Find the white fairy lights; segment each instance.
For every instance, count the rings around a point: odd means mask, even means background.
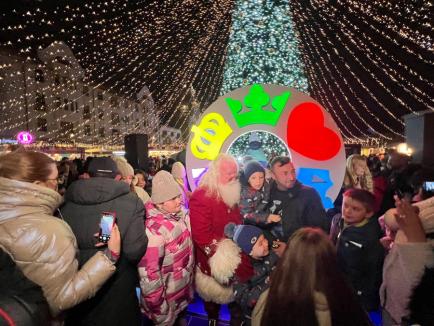
[[[79,102],[84,93],[74,89],[74,78],[68,78],[58,85],[50,82],[34,84],[35,51],[45,49],[53,41],[62,40],[69,46],[86,73],[80,84],[87,86],[90,94],[103,89],[104,95],[119,94],[119,105],[108,105],[103,108],[111,126],[117,112],[125,118],[128,132],[138,131],[145,124],[170,126],[184,131],[182,141],[186,142],[191,120],[217,98],[222,88],[224,92],[251,82],[268,82],[281,83],[309,92],[331,113],[341,130],[346,143],[383,144],[392,138],[404,136],[403,114],[434,109],[433,52],[432,0],[364,1],[358,0],[338,1],[314,0],[310,1],[232,0],[199,1],[193,0],[165,1],[153,0],[149,1],[108,0],[103,2],[96,1],[60,2],[54,9],[42,4],[32,8],[16,8],[0,16],[0,46],[8,51],[13,50],[25,59],[24,69],[18,69],[10,62],[0,63],[0,84],[7,78],[24,79],[29,87],[25,88],[17,84],[9,85],[7,100],[0,100],[0,108],[13,108],[13,113],[0,121],[1,130],[15,130],[26,121],[31,124],[52,114],[56,117],[55,126],[43,134],[49,143],[57,143],[61,120],[72,113],[63,109],[71,102]],[[83,107],[78,108],[77,119],[74,123],[74,141],[88,141],[93,144],[122,144],[123,134],[87,137],[79,132],[98,114],[101,106],[96,105],[89,108],[90,119],[83,119]],[[162,121],[146,121],[146,115],[136,121],[130,105],[136,101],[136,94],[146,84],[149,88]],[[26,100],[33,97],[36,91],[44,95],[48,108],[31,117],[26,110]],[[184,112],[179,108],[188,100],[191,87],[195,90],[195,111]],[[273,72],[273,78],[263,78],[262,72],[264,67]],[[54,74],[63,75],[62,64],[51,68]],[[54,106],[58,96],[68,101]],[[242,74],[249,71],[249,79]],[[235,31],[228,37],[231,28]]]
[[[311,88],[311,95],[318,98],[325,107],[335,116],[333,110],[342,109],[347,113],[339,114],[342,120],[337,122],[345,138],[350,130],[344,132],[343,123],[358,137],[346,138],[346,143],[359,142],[358,138],[363,138],[368,143],[384,144],[388,139],[403,135],[404,127],[402,116],[408,113],[434,109],[432,74],[434,61],[432,40],[434,33],[432,25],[432,10],[433,5],[431,1],[346,1],[340,0],[333,2],[321,0],[306,1],[291,1],[291,8]]]
[[[109,1],[102,4],[87,3],[77,6],[57,7],[53,12],[40,8],[26,12],[15,11],[15,20],[26,21],[19,26],[10,23],[8,28],[15,29],[20,28],[22,33],[27,33],[40,26],[47,23],[47,18],[61,12],[57,22],[58,30],[52,33],[45,33],[37,40],[60,38],[71,48],[82,66],[86,68],[88,82],[91,89],[102,86],[107,92],[118,93],[121,98],[133,98],[141,86],[148,85],[152,92],[160,113],[165,118],[171,117],[172,123],[181,125],[185,120],[172,114],[177,102],[184,97],[188,88],[183,85],[199,84],[204,86],[198,90],[198,95],[202,98],[201,102],[205,108],[215,97],[210,97],[214,90],[220,87],[216,82],[221,81],[219,77],[208,75],[212,72],[221,76],[221,69],[215,69],[215,65],[220,62],[224,54],[230,23],[231,1],[223,1],[198,5],[195,1],[176,1],[171,4],[157,1],[149,3],[139,2],[132,7],[125,1]],[[2,44],[21,49],[21,54],[33,51],[36,42],[20,46],[21,40],[13,42],[9,41]],[[113,137],[99,138],[100,143],[118,142],[124,135]],[[44,134],[48,140],[54,142],[58,130],[50,130]],[[104,113],[110,114],[123,108],[106,107]],[[84,120],[75,122],[74,127],[80,127],[88,122]],[[92,107],[91,112],[92,116],[97,114],[97,107]],[[42,112],[36,116],[43,118],[48,112]],[[12,103],[1,103],[4,107]],[[17,127],[8,124],[7,128]],[[60,106],[53,111],[62,110]],[[24,114],[21,109],[17,114]],[[46,97],[47,103],[52,99]],[[50,90],[55,91],[50,84]]]

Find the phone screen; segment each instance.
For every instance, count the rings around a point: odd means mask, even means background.
[[[103,214],[101,218],[100,226],[101,230],[101,236],[109,238],[108,237],[110,236],[114,221],[114,217],[113,215]]]
[[[434,191],[434,181],[426,181],[428,182],[424,182],[423,185],[423,189],[426,191]]]

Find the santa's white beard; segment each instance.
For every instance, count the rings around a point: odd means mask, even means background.
[[[218,184],[218,190],[221,197],[224,203],[231,208],[237,204],[239,203],[240,199],[241,183],[237,180],[236,180],[224,185]]]

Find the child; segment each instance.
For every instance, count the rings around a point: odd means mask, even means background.
[[[271,233],[278,238],[281,236],[281,217],[276,214],[270,214],[267,208],[270,197],[270,187],[268,182],[265,182],[265,169],[257,161],[249,161],[245,166],[241,174],[240,180],[242,185],[241,190],[240,202],[239,206],[245,224],[252,224],[264,228],[267,224],[274,223],[279,223],[271,226]]]
[[[349,156],[346,162],[346,171],[344,181],[344,189],[354,188],[367,190],[374,194],[372,177],[371,173],[368,167],[366,159],[363,155],[354,154]]]
[[[181,202],[181,190],[171,174],[166,171],[159,171],[153,179],[153,189],[151,199],[146,205],[147,218],[145,222],[146,228],[146,234],[149,240],[147,251],[138,264],[138,271],[140,276],[141,296],[141,305],[146,315],[157,325],[172,325],[176,323],[183,323],[180,319],[192,298],[192,288],[194,261],[193,246],[189,216],[183,209]]]
[[[274,268],[278,258],[277,254],[269,249],[268,242],[260,228],[250,225],[237,225],[230,223],[225,226],[225,235],[233,240],[241,249],[245,253],[250,256],[254,271],[254,275],[247,283],[243,283],[235,281],[233,285],[235,301],[240,305],[243,311],[246,325],[250,325],[251,315],[253,309],[259,297],[269,286],[269,277],[271,272]]]
[[[367,190],[357,189],[349,189],[343,194],[342,214],[337,214],[333,219],[330,233],[330,237],[337,247],[338,262],[341,268],[348,278],[366,311],[378,310],[379,306],[379,288],[381,283],[382,267],[384,256],[384,250],[379,240],[381,233],[379,225],[376,219],[371,219],[374,213],[375,199],[374,195]]]

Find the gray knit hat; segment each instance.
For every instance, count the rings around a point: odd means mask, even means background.
[[[152,180],[152,194],[151,199],[154,204],[159,204],[174,198],[181,195],[181,190],[179,186],[173,177],[169,172],[162,170],[155,175]]]

